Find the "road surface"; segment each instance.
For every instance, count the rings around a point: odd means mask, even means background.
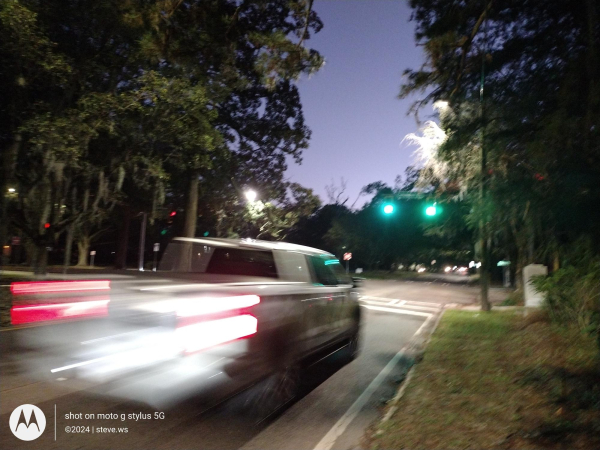
[[[429,318],[449,303],[471,303],[476,299],[477,288],[449,285],[387,281],[368,281],[363,292],[364,320],[361,355],[348,365],[340,351],[322,360],[307,371],[302,396],[276,416],[260,423],[244,408],[244,393],[208,411],[206,405],[192,398],[182,403],[162,409],[100,394],[100,388],[68,377],[68,373],[51,374],[49,370],[62,355],[41,354],[19,346],[20,339],[36,332],[36,328],[0,331],[0,373],[2,402],[0,406],[0,441],[8,445],[4,448],[85,449],[186,449],[191,448],[214,449],[347,449],[360,448],[365,428],[378,419],[385,401],[393,397],[408,363],[402,356],[401,351]],[[47,422],[44,433],[34,442],[19,441],[11,432],[8,425],[11,412],[18,406],[25,403],[37,405],[44,412]],[[36,372],[23,372],[21,362],[30,360],[38,363]],[[66,427],[79,427],[77,433],[66,432]],[[94,418],[85,419],[85,414],[93,414]]]

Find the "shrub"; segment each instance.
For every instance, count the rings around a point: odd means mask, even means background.
[[[535,277],[532,282],[535,288],[546,295],[545,306],[552,320],[557,323],[567,326],[576,326],[582,331],[596,334],[600,348],[600,257],[590,251],[591,246],[580,243],[573,248],[565,260],[566,264],[550,276],[546,277]]]
[[[524,300],[523,291],[521,288],[510,293],[507,297],[500,305],[503,306],[523,306],[524,304]]]

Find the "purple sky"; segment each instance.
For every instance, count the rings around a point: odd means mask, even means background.
[[[420,67],[424,57],[421,49],[414,45],[414,22],[409,22],[410,10],[405,0],[316,0],[314,7],[324,23],[324,28],[308,41],[308,45],[320,51],[326,61],[324,66],[313,78],[300,80],[299,88],[307,124],[312,131],[310,146],[303,154],[303,163],[299,166],[290,161],[287,173],[290,180],[314,189],[324,203],[328,202],[325,187],[333,181],[339,186],[341,176],[347,181],[348,206],[353,203],[362,187],[371,182],[382,180],[393,187],[396,175],[404,174],[404,170],[412,161],[412,150],[400,142],[407,133],[418,131],[414,117],[406,114],[413,100],[397,100],[403,69]],[[422,118],[431,111],[427,107],[421,114]],[[355,206],[364,204],[364,197]]]

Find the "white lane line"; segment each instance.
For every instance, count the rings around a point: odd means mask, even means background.
[[[400,299],[386,298],[370,296],[362,296],[362,298],[366,298],[376,300],[380,300],[389,302],[390,301],[394,300],[398,300]]]
[[[365,299],[379,300],[384,301],[388,303],[391,301],[396,300],[400,302],[411,303],[417,304],[420,305],[428,305],[440,308],[442,305],[441,303],[429,302],[418,301],[402,299],[385,298],[381,297],[377,297],[369,296],[365,295],[360,298]]]
[[[428,305],[432,307],[442,308],[443,307],[443,303],[426,302],[416,301],[406,300],[407,304],[424,305]]]
[[[428,306],[434,307],[441,308],[443,307],[443,303],[427,302],[415,301],[407,300],[407,304],[412,304]]]
[[[388,363],[371,382],[365,390],[356,400],[346,412],[318,443],[313,450],[330,450],[333,446],[338,438],[339,438],[365,405],[372,395],[379,387],[403,355],[410,343],[402,348]],[[433,316],[431,316],[424,322],[413,336],[420,334],[422,329],[427,325]]]
[[[409,304],[404,304],[403,307],[408,309],[415,310],[430,311],[435,313],[443,309],[444,308],[437,308],[426,306],[420,306]],[[401,305],[397,305],[395,306],[399,306]]]
[[[393,305],[399,302],[398,300],[393,300],[389,302],[388,303],[388,304]]]
[[[365,308],[372,310],[388,312],[407,315],[412,315],[424,317],[428,317],[432,316],[432,313],[427,313],[421,312],[402,309],[381,307],[366,305],[361,305]]]
[[[443,308],[437,308],[426,306],[420,306],[408,304],[392,304],[384,302],[376,301],[361,300],[361,304],[366,304],[380,306],[386,306],[395,308],[402,307],[409,309],[428,311],[430,311],[433,313],[440,311]]]

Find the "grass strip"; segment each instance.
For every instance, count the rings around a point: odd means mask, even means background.
[[[485,313],[461,311],[447,311],[426,350],[423,361],[417,366],[412,380],[394,415],[368,443],[370,449],[554,449],[565,448],[600,449],[600,377],[597,348],[593,338],[577,331],[557,328],[539,311],[524,317],[522,310]]]

